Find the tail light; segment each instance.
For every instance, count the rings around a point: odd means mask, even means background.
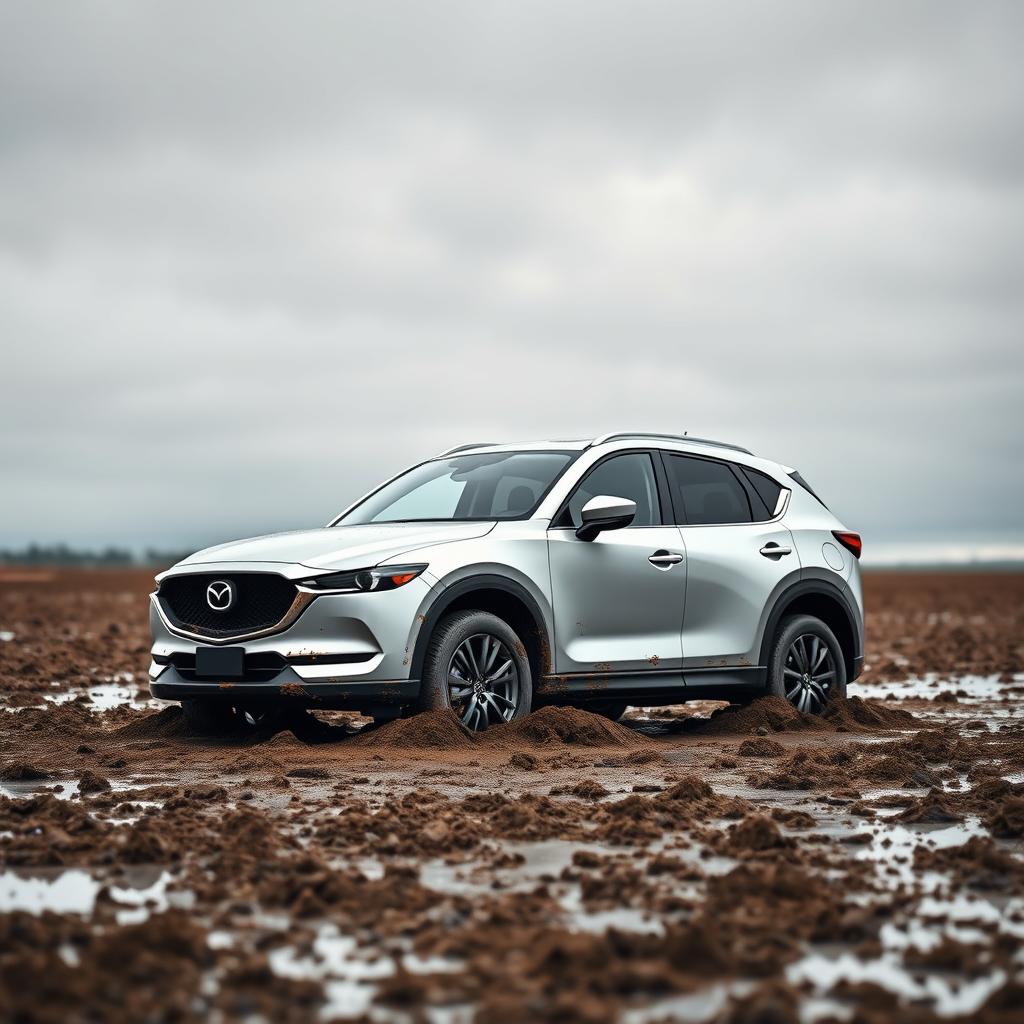
[[[851,532],[833,531],[833,535],[839,543],[859,559],[862,551],[862,542],[860,534],[855,532]]]

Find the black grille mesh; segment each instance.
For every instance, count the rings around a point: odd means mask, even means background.
[[[163,580],[159,588],[159,600],[174,625],[187,631],[217,638],[223,638],[267,629],[275,625],[283,618],[295,599],[297,591],[293,584],[279,575],[267,573],[208,574],[174,575]],[[234,605],[226,612],[213,611],[208,605],[206,595],[207,585],[218,580],[231,582],[237,591]]]

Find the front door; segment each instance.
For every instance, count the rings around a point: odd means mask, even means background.
[[[611,456],[596,465],[579,484],[562,515],[555,518],[548,534],[555,632],[554,666],[556,673],[606,673],[679,668],[682,656],[680,636],[686,587],[686,565],[680,531],[662,511],[652,457],[648,452],[627,452]],[[637,513],[631,527],[601,533],[593,542],[580,541],[575,535],[583,505],[597,494],[628,498],[637,503]]]

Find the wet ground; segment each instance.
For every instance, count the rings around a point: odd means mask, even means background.
[[[19,1020],[358,1019],[388,1021],[622,1021],[1021,1020],[1024,999],[1024,575],[878,574],[867,578],[869,670],[822,719],[807,718],[771,699],[741,710],[705,703],[631,712],[621,725],[572,709],[544,708],[523,722],[476,737],[438,713],[373,728],[355,715],[296,715],[283,730],[246,730],[214,740],[189,736],[178,710],[147,700],[146,574],[0,572],[0,953],[0,1018]]]

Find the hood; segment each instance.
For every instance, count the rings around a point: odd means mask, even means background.
[[[401,523],[342,526],[274,534],[227,543],[202,550],[177,563],[182,567],[207,563],[248,562],[300,564],[314,569],[339,570],[369,567],[415,549],[482,537],[494,528],[495,522]]]

